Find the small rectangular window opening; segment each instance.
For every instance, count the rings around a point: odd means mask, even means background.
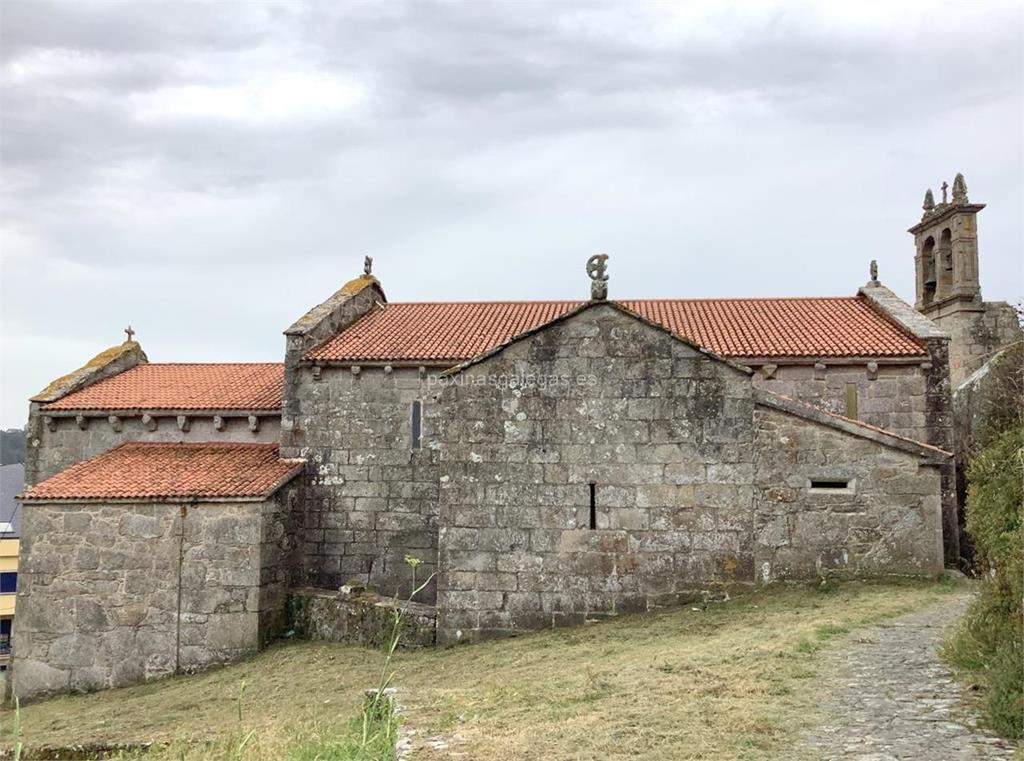
[[[823,479],[819,480],[812,479],[810,482],[810,489],[835,490],[849,489],[849,480],[827,480]]]
[[[412,402],[411,417],[411,448],[417,450],[421,448],[421,426],[422,404],[420,400],[416,400]]]
[[[589,527],[592,531],[597,529],[596,497],[596,484],[592,482],[589,485],[590,498],[589,513]]]

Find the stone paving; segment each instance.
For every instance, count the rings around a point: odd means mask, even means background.
[[[936,651],[952,622],[958,621],[972,598],[959,595],[955,600],[928,611],[905,616],[861,633],[855,633],[852,645],[831,651],[827,656],[834,671],[834,686],[826,699],[834,719],[814,729],[800,750],[824,761],[901,761],[905,759],[944,761],[1013,758],[1015,745],[981,730],[971,707],[964,703],[961,689]]]

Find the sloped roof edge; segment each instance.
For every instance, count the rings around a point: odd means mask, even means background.
[[[719,355],[673,332],[668,328],[643,316],[615,301],[609,300],[590,300],[546,322],[519,333],[508,340],[481,353],[445,371],[441,377],[451,377],[503,351],[513,345],[597,306],[609,306],[649,327],[666,334],[681,343],[688,346],[696,351],[722,363],[743,375],[750,376],[754,371],[749,368]]]
[[[892,433],[881,428],[837,414],[828,412],[788,397],[761,389],[755,388],[752,393],[756,404],[773,409],[848,433],[855,436],[868,439],[880,444],[916,455],[930,462],[938,464],[944,463],[953,457],[952,453],[934,446]]]
[[[74,503],[131,502],[256,501],[269,498],[303,470],[305,459],[280,459],[278,445],[274,443],[232,442],[174,442],[128,441],[87,460],[75,464],[16,495],[22,503],[55,502]]]
[[[109,348],[99,353],[82,366],[75,370],[50,382],[42,391],[30,398],[31,402],[52,403],[73,392],[149,361],[139,342],[133,341],[126,341],[121,344]]]
[[[343,303],[353,298],[367,288],[373,287],[377,290],[381,298],[386,302],[386,297],[380,283],[374,275],[363,275],[348,282],[323,302],[308,311],[284,331],[285,335],[295,335],[302,336],[306,335],[316,328],[323,320],[329,316]]]
[[[869,285],[859,288],[858,293],[875,311],[909,335],[919,340],[938,339],[948,339],[949,335],[941,330],[934,322],[897,296],[893,291],[882,285]]]

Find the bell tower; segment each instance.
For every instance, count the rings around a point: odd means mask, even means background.
[[[951,386],[955,390],[977,370],[1005,347],[1021,339],[1021,328],[1015,309],[1005,302],[984,302],[981,295],[978,263],[977,214],[986,205],[970,203],[963,175],[957,173],[952,186],[952,198],[947,198],[948,185],[943,182],[941,203],[936,203],[931,189],[925,193],[924,213],[920,222],[908,230],[915,238],[916,292],[916,309],[931,320],[949,337],[948,361]]]
[[[978,267],[977,214],[986,205],[969,203],[964,175],[957,173],[952,186],[952,199],[947,198],[948,186],[944,181],[941,187],[942,201],[936,204],[931,188],[926,192],[923,207],[924,213],[920,222],[908,230],[915,237],[916,293],[916,309],[942,325],[944,317],[962,312],[984,312],[980,289]]]

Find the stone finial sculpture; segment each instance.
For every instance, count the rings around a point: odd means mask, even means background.
[[[962,205],[968,203],[967,187],[962,173],[957,173],[954,179],[952,190],[952,200],[954,205]]]
[[[942,204],[944,205],[948,202],[947,197],[948,182],[943,181],[941,186],[942,194]]]
[[[372,272],[372,268],[373,258],[370,256],[365,256],[364,261],[363,270],[364,276],[370,276]]]
[[[880,282],[878,279],[878,266],[876,260],[871,260],[869,270],[870,275],[870,279],[869,286],[876,287],[880,286]]]
[[[932,190],[928,188],[925,194],[923,206],[923,210],[927,213],[933,210],[935,206],[934,198]]]
[[[589,258],[586,265],[586,271],[591,280],[591,300],[607,300],[607,289],[608,277],[606,273],[606,262],[609,257],[607,254],[597,254]]]

